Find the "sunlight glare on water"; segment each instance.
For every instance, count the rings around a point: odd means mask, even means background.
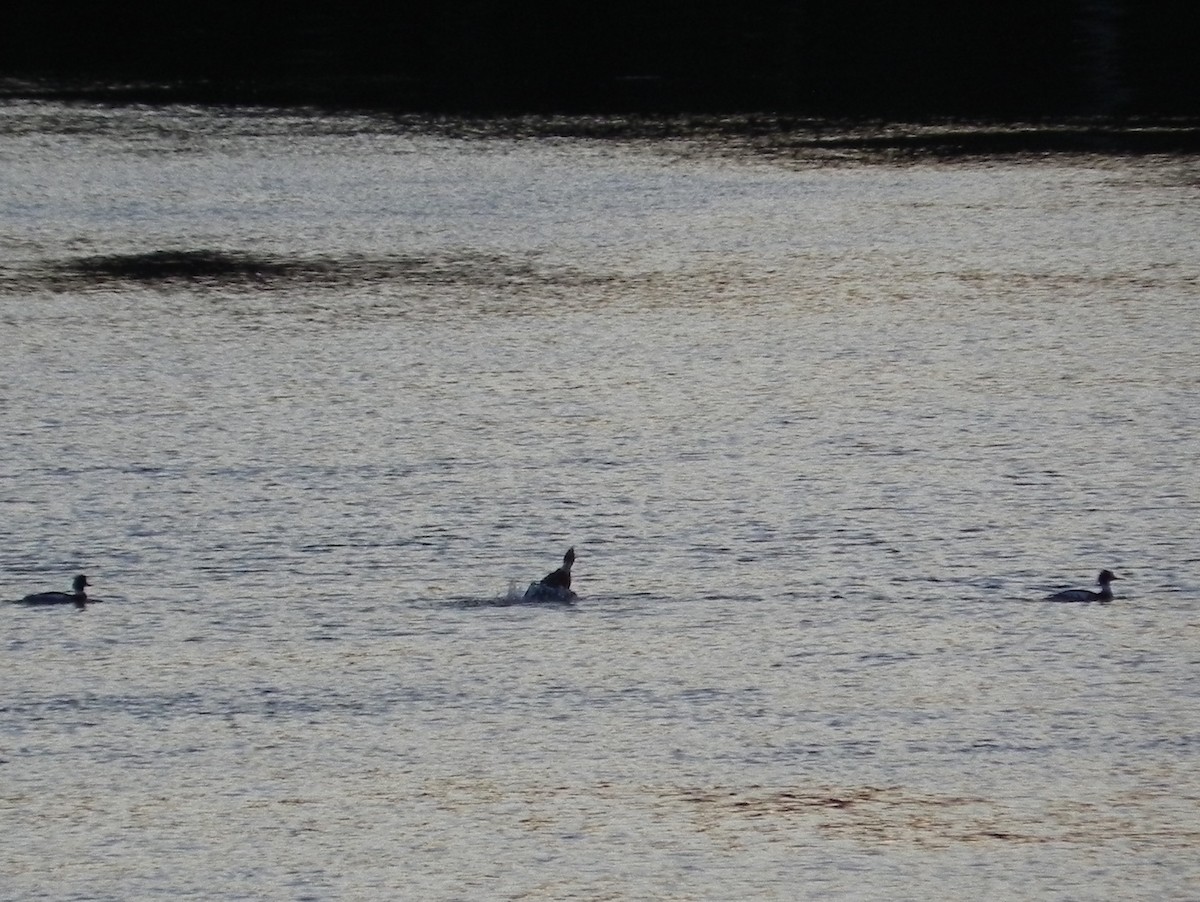
[[[1200,893],[1200,725],[1196,713],[1200,395],[1196,159],[1101,157],[811,160],[698,140],[459,137],[378,117],[10,103],[0,108],[0,311],[5,379],[0,388],[5,601],[90,575],[98,605],[8,606],[0,747],[0,881],[11,898],[854,898],[1055,898],[1190,899]],[[576,604],[522,604],[522,588],[555,566],[574,545]],[[1103,566],[1120,575],[1112,604],[1047,605],[1047,591],[1092,583]]]

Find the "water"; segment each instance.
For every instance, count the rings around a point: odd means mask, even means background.
[[[352,116],[9,103],[0,109],[3,598],[56,587],[87,571],[101,605],[5,611],[0,768],[0,883],[7,898],[857,899],[948,898],[1190,899],[1200,895],[1199,577],[1200,321],[1197,317],[1200,160],[1176,157],[907,158],[802,153],[726,138],[600,140],[486,135]],[[569,544],[576,548],[576,605],[521,605],[520,589],[555,566]],[[1103,566],[1123,577],[1111,605],[1046,605],[1047,590],[1090,583]]]

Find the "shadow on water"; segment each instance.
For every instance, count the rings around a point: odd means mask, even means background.
[[[1193,153],[1200,149],[1200,121],[1192,117],[1119,118],[1079,116],[1040,121],[1025,121],[946,118],[894,120],[861,118],[822,118],[754,113],[738,114],[638,115],[543,115],[433,118],[416,116],[396,116],[395,124],[413,132],[438,134],[451,138],[576,139],[639,142],[669,142],[673,153],[685,152],[683,142],[721,154],[732,152],[781,161],[790,159],[827,165],[835,163],[894,163],[900,160],[949,160],[1053,154],[1156,154]]]
[[[1091,800],[1063,797],[1048,799],[1037,816],[1012,804],[983,796],[938,795],[919,792],[900,786],[803,786],[779,789],[755,786],[747,787],[713,787],[679,790],[674,800],[691,807],[701,831],[744,830],[747,823],[763,825],[807,823],[825,835],[891,844],[900,843],[942,847],[954,844],[993,841],[1034,844],[1066,844],[1103,842],[1118,839],[1136,843],[1192,846],[1199,835],[1193,824],[1177,824],[1152,811],[1148,800],[1131,793],[1118,795],[1112,807],[1097,807]],[[1145,816],[1135,830],[1126,816],[1120,814],[1122,807],[1140,809]]]
[[[426,285],[450,284],[495,287],[511,284],[577,284],[592,277],[560,267],[545,266],[532,259],[466,251],[425,256],[402,255],[380,258],[359,257],[288,257],[209,249],[181,250],[165,249],[139,253],[82,256],[49,261],[9,275],[0,285],[21,290],[38,289],[62,292],[109,288],[157,287],[235,290],[292,289],[303,286],[329,288],[393,282]]]

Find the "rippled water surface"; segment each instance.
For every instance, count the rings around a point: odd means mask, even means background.
[[[1200,896],[1200,478],[1200,160],[1176,157],[909,158],[808,156],[730,139],[610,140],[484,135],[353,116],[10,103],[0,108],[0,502],[5,600],[90,575],[99,604],[40,608],[5,604],[0,718],[0,884],[9,898],[582,899],[1193,899]],[[519,593],[574,545],[577,604],[524,604]],[[1046,604],[1048,590],[1091,583],[1102,566],[1121,576],[1112,604]]]

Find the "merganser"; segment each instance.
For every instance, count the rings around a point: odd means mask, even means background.
[[[1108,601],[1114,597],[1109,583],[1118,579],[1110,570],[1105,569],[1099,573],[1097,581],[1101,588],[1099,592],[1082,589],[1068,590],[1049,595],[1046,600],[1055,601]]]
[[[549,574],[541,580],[530,584],[524,596],[525,600],[553,600],[568,601],[573,600],[578,596],[570,590],[571,580],[571,570],[575,557],[574,547],[568,549],[563,559],[563,565]]]
[[[29,595],[21,599],[20,603],[31,605],[44,605],[73,603],[81,607],[87,603],[88,599],[84,588],[91,585],[86,575],[80,574],[73,579],[73,593],[59,592],[44,592]]]

